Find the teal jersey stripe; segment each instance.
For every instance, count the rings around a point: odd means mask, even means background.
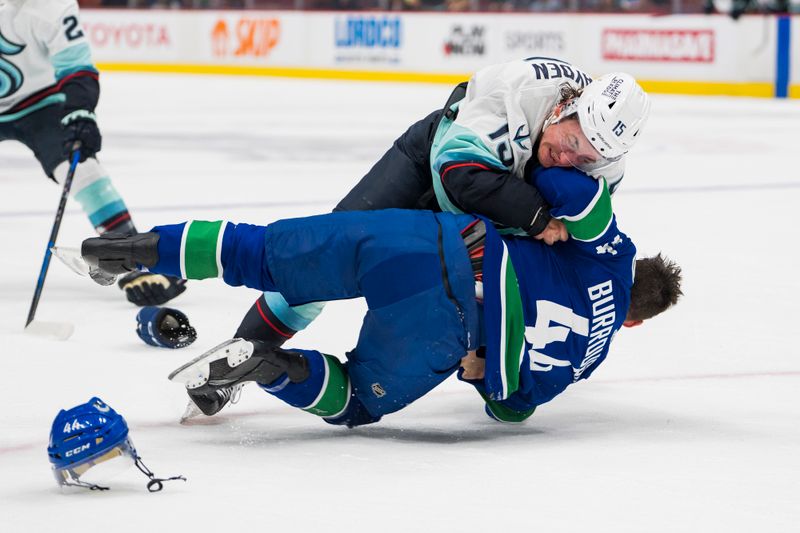
[[[221,244],[220,236],[224,229],[223,221],[195,221],[190,222],[184,230],[182,246],[182,254],[183,264],[181,270],[186,279],[202,279],[218,277],[222,275],[222,270],[219,261],[219,248]]]
[[[76,72],[84,70],[98,73],[92,62],[90,47],[85,43],[81,43],[63,50],[52,56],[51,63],[55,71],[56,80],[60,80],[67,76]]]
[[[439,206],[443,211],[459,214],[464,213],[451,202],[444,188],[439,170],[446,162],[477,162],[498,170],[509,169],[496,156],[494,151],[485,145],[481,138],[471,130],[453,122],[453,120],[443,117],[439,125],[431,147],[431,168],[434,192]],[[497,231],[503,234],[510,234],[522,236],[527,236],[526,232],[519,228],[504,228]],[[455,110],[459,104],[455,104],[450,108]]]
[[[97,227],[104,222],[114,217],[127,211],[127,207],[121,199],[111,203],[98,210],[91,213],[87,212],[89,219],[93,226]]]
[[[493,168],[502,169],[506,168],[498,158],[494,155],[494,151],[489,148],[483,143],[482,139],[471,130],[453,122],[453,120],[443,117],[438,128],[431,147],[431,167],[433,178],[434,191],[440,206],[445,212],[462,213],[448,198],[444,190],[439,171],[443,164],[450,162],[472,161],[482,163]]]
[[[47,106],[65,102],[67,97],[62,93],[55,93],[57,94],[50,95],[33,105],[14,113],[0,115],[0,123],[6,123],[15,121],[41,109]]]
[[[323,353],[326,373],[320,393],[312,404],[303,410],[319,416],[326,417],[333,417],[340,414],[346,409],[351,393],[351,387],[349,377],[343,364],[336,358]]]

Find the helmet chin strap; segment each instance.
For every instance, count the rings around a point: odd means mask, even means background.
[[[150,492],[157,492],[163,489],[163,481],[180,480],[186,481],[185,477],[181,475],[165,478],[157,478],[142,461],[141,457],[137,453],[135,460],[135,466],[151,480],[147,484],[147,490]]]

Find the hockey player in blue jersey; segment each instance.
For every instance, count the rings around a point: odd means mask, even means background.
[[[320,416],[330,423],[354,426],[374,422],[420,398],[460,368],[461,378],[474,386],[485,400],[487,412],[497,420],[519,422],[574,383],[587,378],[607,356],[612,338],[622,325],[634,326],[674,305],[680,294],[680,269],[660,256],[636,260],[634,243],[616,226],[605,179],[595,180],[573,169],[552,168],[535,171],[533,181],[551,205],[551,213],[570,226],[571,238],[552,247],[531,239],[499,234],[489,222],[474,215],[397,210],[340,213],[280,221],[266,226],[199,221],[156,227],[149,233],[127,238],[93,238],[83,242],[82,253],[88,264],[116,275],[138,268],[189,279],[222,277],[227,284],[279,292],[292,304],[365,297],[368,308],[356,348],[343,361],[315,350],[283,349],[252,339],[232,339],[178,369],[171,378],[185,384],[191,395],[227,394],[233,386],[255,380],[264,390],[291,405]]]
[[[550,216],[547,202],[528,177],[535,167],[575,167],[594,177],[606,179],[609,194],[619,186],[624,171],[625,155],[639,138],[649,114],[650,98],[630,75],[612,72],[593,81],[579,68],[557,58],[533,57],[490,66],[476,72],[469,81],[456,87],[446,105],[411,126],[333,210],[338,211],[369,210],[390,208],[427,209],[456,213],[474,213],[485,217],[504,230],[545,240],[548,244],[568,238],[563,224]],[[290,306],[280,293],[268,292],[259,297],[243,319],[235,335],[255,338],[278,346],[309,324],[322,308],[320,301],[304,306]]]
[[[93,64],[89,45],[81,25],[78,5],[75,0],[0,0],[0,141],[17,140],[32,150],[47,176],[56,181],[63,181],[67,174],[70,153],[76,141],[80,143],[80,162],[75,173],[71,194],[80,204],[98,233],[111,232],[136,233],[128,208],[95,155],[101,150],[102,141],[94,112],[99,96],[98,72]],[[183,281],[149,273],[135,273],[120,280],[120,286],[130,301],[139,305],[153,305],[163,303],[184,291]]]

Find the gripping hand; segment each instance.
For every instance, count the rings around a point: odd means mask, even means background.
[[[61,124],[66,133],[63,147],[65,155],[69,157],[76,142],[80,142],[80,161],[82,162],[91,157],[101,150],[102,144],[102,140],[100,132],[96,122],[96,117],[93,112],[86,110],[77,110],[68,114],[62,118]]]

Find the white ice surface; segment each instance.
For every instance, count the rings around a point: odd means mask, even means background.
[[[20,143],[0,143],[0,527],[2,533],[63,531],[355,531],[362,532],[593,531],[800,532],[800,365],[798,345],[800,282],[798,243],[800,106],[794,101],[655,96],[650,122],[629,161],[628,176],[614,202],[619,221],[645,254],[663,251],[685,267],[685,296],[678,307],[641,328],[621,331],[608,359],[589,380],[573,386],[521,425],[503,426],[485,417],[481,400],[471,388],[452,379],[411,406],[375,425],[348,431],[286,406],[251,386],[240,403],[204,423],[180,426],[185,392],[165,379],[170,370],[231,335],[258,293],[228,287],[217,281],[195,282],[172,305],[188,313],[200,339],[186,350],[170,351],[145,346],[134,334],[135,312],[116,287],[102,288],[53,263],[38,312],[41,320],[74,322],[75,334],[66,342],[40,340],[22,331],[61,187],[46,181],[32,155]],[[239,78],[105,74],[99,114],[105,139],[101,158],[141,228],[192,218],[258,222],[328,211],[410,123],[443,104],[449,87]],[[97,394],[126,417],[134,441],[149,467],[160,475],[185,474],[188,483],[169,483],[161,494],[148,494],[138,471],[127,472],[110,491],[61,494],[51,478],[46,452],[50,424],[58,411],[85,401]],[[291,343],[340,355],[354,345],[364,307],[358,301],[331,304],[319,320]],[[75,202],[70,202],[58,242],[73,247],[93,232]]]

